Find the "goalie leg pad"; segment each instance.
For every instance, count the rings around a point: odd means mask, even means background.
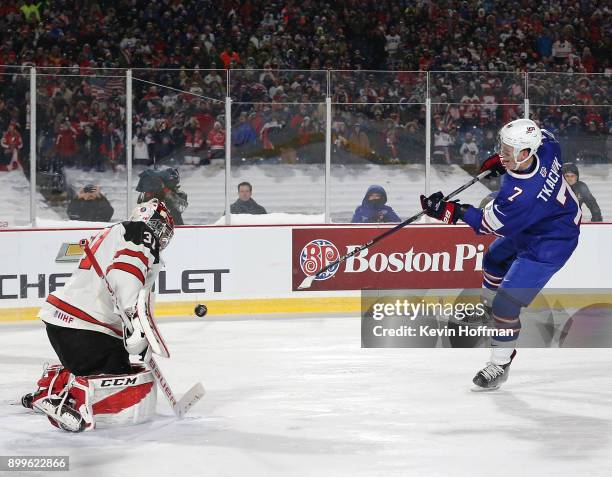
[[[133,365],[134,373],[119,375],[99,375],[86,377],[70,375],[67,383],[59,393],[44,395],[34,403],[34,408],[46,414],[53,425],[67,431],[74,432],[92,430],[96,427],[107,427],[137,424],[150,420],[155,413],[157,398],[155,383],[152,372],[139,365]]]
[[[150,420],[155,415],[157,399],[157,390],[152,372],[141,365],[132,365],[133,370],[132,374],[89,376],[88,380],[92,390],[91,408],[98,427],[106,427],[137,424]]]

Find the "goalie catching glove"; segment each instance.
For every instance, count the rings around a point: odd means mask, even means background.
[[[140,355],[145,351],[148,345],[148,341],[145,334],[139,318],[137,310],[133,309],[134,310],[127,310],[126,313],[130,319],[134,330],[130,331],[123,323],[123,343],[126,350],[130,355]]]
[[[150,289],[144,289],[139,292],[136,307],[125,311],[130,319],[133,329],[132,333],[128,330],[127,326],[123,325],[123,345],[130,355],[142,355],[150,345],[152,353],[165,357],[169,357],[169,351],[166,344],[157,327],[154,315],[153,301]]]
[[[447,224],[456,224],[458,220],[462,218],[465,210],[470,206],[460,204],[458,200],[452,201],[446,201],[442,192],[439,191],[428,197],[421,195],[420,198],[422,208],[426,215],[441,221]]]

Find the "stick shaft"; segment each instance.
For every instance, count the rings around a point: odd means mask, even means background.
[[[366,243],[358,247],[345,255],[330,263],[317,272],[315,273],[315,277],[351,257],[364,250],[409,224],[417,220],[425,214],[425,212],[421,211],[390,229],[372,239]],[[472,179],[457,189],[448,194],[443,200],[447,200],[457,195],[475,183],[490,174],[490,171],[485,171]]]

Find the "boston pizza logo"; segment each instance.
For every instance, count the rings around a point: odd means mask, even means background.
[[[308,276],[314,275],[318,271],[330,263],[338,259],[340,255],[335,245],[330,241],[323,239],[314,239],[304,246],[300,254],[300,265],[304,274]],[[340,264],[337,264],[315,278],[318,280],[325,280],[331,278],[338,270]]]

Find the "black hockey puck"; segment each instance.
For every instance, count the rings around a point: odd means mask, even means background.
[[[198,317],[202,317],[206,315],[208,310],[207,311],[207,307],[203,304],[198,304],[195,308],[194,312]]]

